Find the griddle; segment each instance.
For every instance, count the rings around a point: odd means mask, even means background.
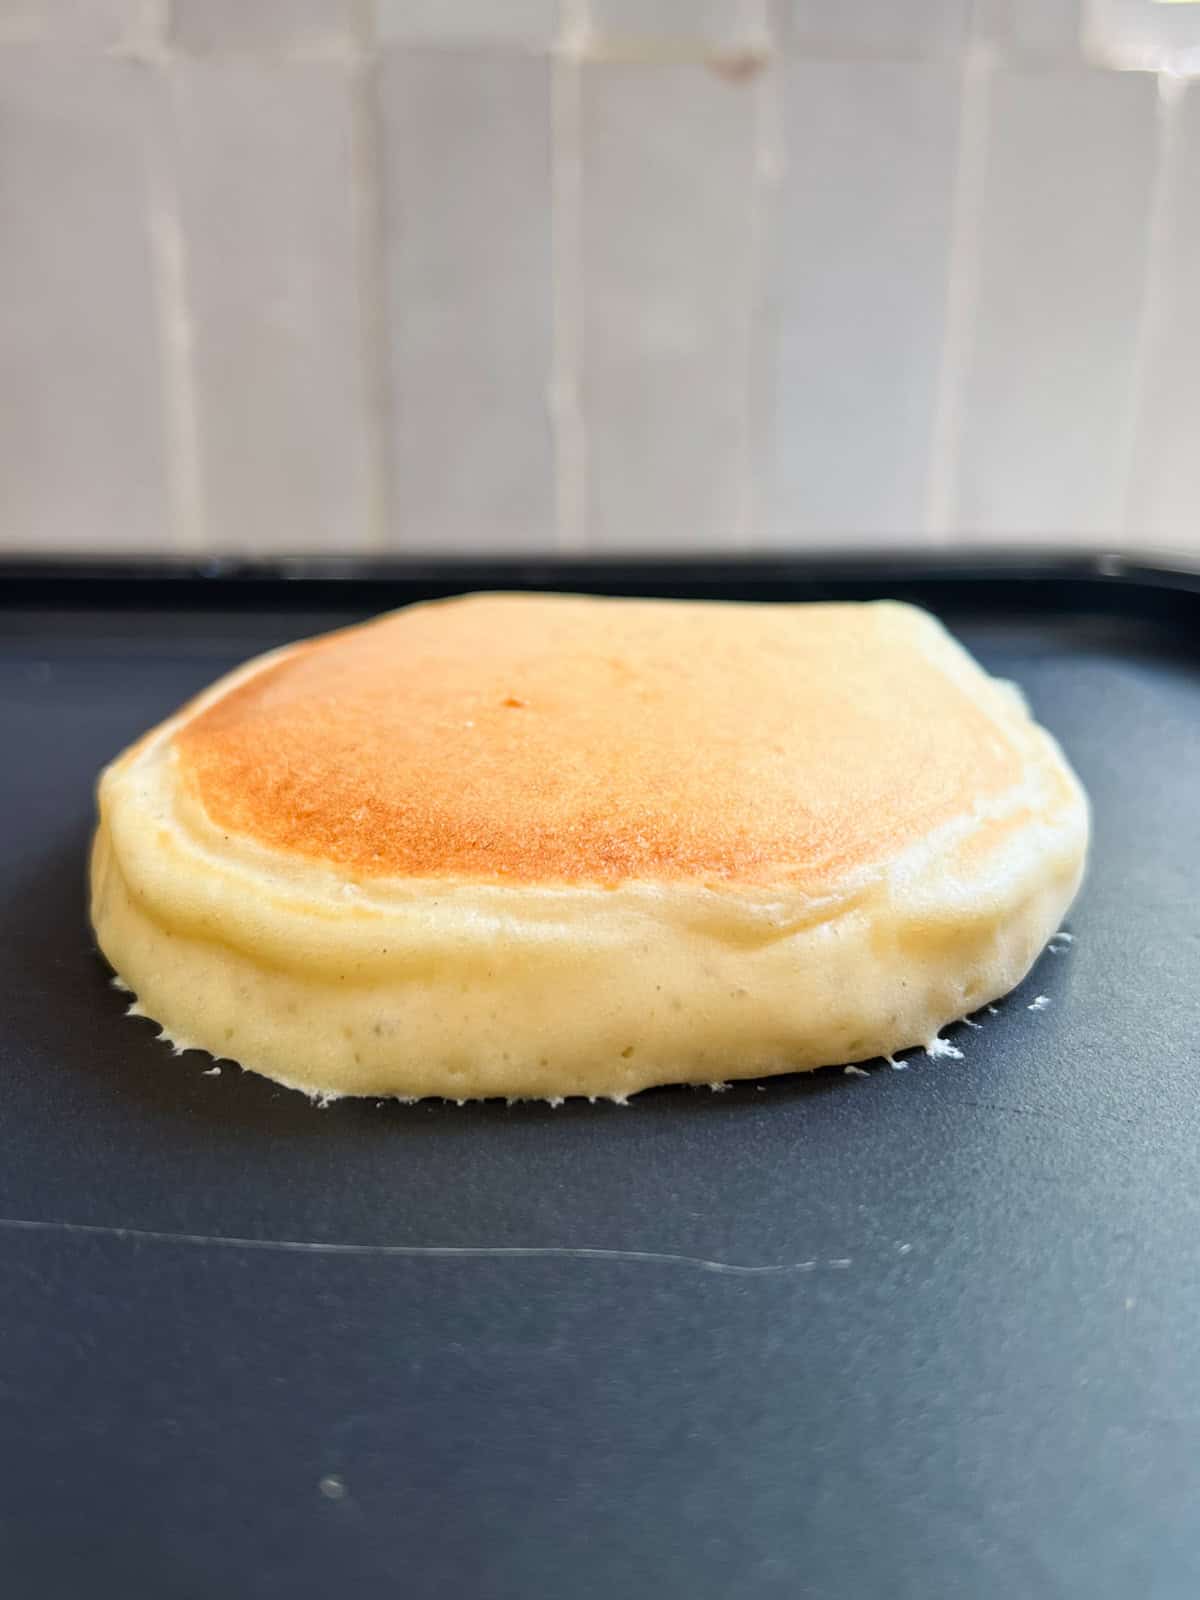
[[[1108,557],[797,561],[143,567],[10,565],[0,573],[0,953],[5,988],[0,1033],[0,1591],[6,1597],[466,1597],[470,1600],[990,1596],[1169,1597],[1200,1594],[1200,676],[1196,577]],[[407,601],[479,587],[785,600],[893,595],[930,606],[991,670],[1020,683],[1083,777],[1096,809],[1091,874],[1061,939],[1014,995],[946,1035],[963,1055],[731,1086],[652,1091],[620,1106],[344,1102],[326,1108],[192,1051],[174,1059],[148,1022],[128,1019],[85,925],[83,882],[95,773],[124,743],[249,654]]]

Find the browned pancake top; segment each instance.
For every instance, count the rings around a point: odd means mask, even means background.
[[[330,863],[356,876],[466,877],[528,882],[700,881],[821,888],[855,867],[891,856],[950,818],[1021,779],[1021,759],[987,713],[920,649],[920,620],[902,608],[851,605],[759,606],[483,594],[411,609],[303,645],[233,689],[183,726],[174,739],[183,778],[216,825],[279,851]]]

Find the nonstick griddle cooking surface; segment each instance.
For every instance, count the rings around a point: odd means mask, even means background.
[[[437,567],[380,573],[174,575],[9,571],[0,590],[0,1589],[6,1598],[406,1596],[530,1600],[656,1597],[1193,1597],[1200,1592],[1200,684],[1195,583],[1168,573],[1080,561],[1020,564]],[[1083,776],[1096,809],[1092,871],[1063,943],[981,1027],[950,1030],[961,1057],[736,1085],[726,1092],[655,1090],[627,1107],[341,1103],[328,1109],[192,1052],[175,1059],[111,987],[84,923],[83,878],[95,773],[124,743],[239,660],[283,641],[436,592],[522,586],[782,599],[893,594],[930,604],[990,669],[1020,682]]]

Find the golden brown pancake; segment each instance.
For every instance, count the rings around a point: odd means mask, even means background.
[[[1086,800],[1060,753],[1011,688],[988,678],[928,615],[903,605],[746,605],[488,594],[408,609],[252,662],[137,744],[102,776],[92,912],[103,952],[169,1035],[317,1094],[624,1095],[653,1083],[725,1079],[866,1058],[930,1040],[943,1024],[1014,986],[1058,924],[1079,883],[1087,837]]]

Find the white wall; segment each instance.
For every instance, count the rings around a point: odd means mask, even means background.
[[[1026,541],[1200,550],[1200,84],[1200,5],[1130,0],[300,0],[0,0],[0,547],[24,551],[242,552],[745,548]]]

